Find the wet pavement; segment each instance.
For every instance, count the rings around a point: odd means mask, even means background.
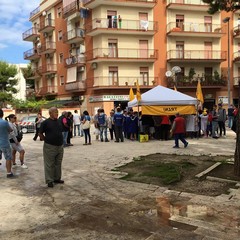
[[[133,157],[155,153],[171,153],[195,155],[209,154],[216,155],[233,155],[235,147],[235,135],[231,132],[227,132],[227,138],[215,139],[189,139],[189,148],[172,149],[173,141],[162,142],[158,141],[152,141],[145,143],[126,141],[122,143],[109,142],[109,143],[93,141],[91,146],[83,146],[83,138],[77,137],[72,139],[73,146],[65,149],[63,164],[63,178],[66,184],[60,185],[55,185],[53,189],[47,188],[44,182],[42,151],[42,142],[32,140],[34,134],[25,134],[22,143],[26,150],[26,163],[30,169],[22,169],[18,166],[14,171],[17,177],[13,179],[6,179],[4,164],[0,168],[0,239],[63,239],[70,240],[74,239],[123,240],[160,240],[196,240],[209,240],[213,239],[224,240],[235,240],[240,239],[240,189],[231,189],[229,194],[224,194],[216,197],[212,197],[169,190],[166,188],[153,185],[124,181],[119,179],[124,173],[110,171],[115,167],[131,161]]]

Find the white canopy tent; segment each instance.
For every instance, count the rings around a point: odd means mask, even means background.
[[[173,115],[177,113],[178,112],[181,114],[192,114],[196,113],[196,106],[198,102],[197,99],[177,91],[161,86],[157,86],[152,89],[141,95],[141,100],[138,102],[136,98],[128,103],[128,107],[131,107],[142,106],[142,114],[153,115]]]

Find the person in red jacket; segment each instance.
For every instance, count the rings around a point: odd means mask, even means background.
[[[175,146],[172,147],[175,148],[179,148],[179,140],[181,140],[184,145],[184,149],[185,148],[188,146],[188,142],[186,141],[184,137],[186,130],[186,128],[185,119],[178,114],[180,113],[177,113],[172,126],[171,133],[173,133],[175,141]]]

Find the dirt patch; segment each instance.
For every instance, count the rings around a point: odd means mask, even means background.
[[[222,194],[226,194],[229,188],[234,188],[235,184],[231,183],[210,181],[204,178],[199,179],[194,176],[205,170],[217,162],[224,162],[230,158],[229,156],[208,156],[206,155],[198,156],[180,155],[164,154],[150,154],[152,155],[143,156],[132,159],[134,161],[115,169],[118,171],[129,173],[121,179],[157,185],[166,187],[171,190],[181,191],[203,195],[214,196]],[[226,164],[223,164],[211,176],[227,179],[236,180],[233,171],[233,165],[228,165],[228,171],[226,171]],[[174,168],[178,173],[173,174]]]

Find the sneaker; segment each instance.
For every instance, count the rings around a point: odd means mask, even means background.
[[[187,148],[188,144],[188,143],[187,141],[185,145],[184,143],[184,148]]]
[[[58,180],[54,180],[54,183],[59,184],[64,184],[64,180],[60,180],[62,179]]]
[[[101,142],[103,142],[103,139],[101,139]]]
[[[105,139],[105,142],[109,142],[109,140],[107,139]]]
[[[12,169],[16,168],[17,166],[17,164],[15,163],[13,164],[12,165]]]
[[[8,174],[7,173],[7,178],[13,178],[14,176],[12,172]]]
[[[179,148],[179,146],[173,146],[173,148]]]
[[[26,169],[28,169],[27,165],[23,164],[22,163],[21,168]]]

